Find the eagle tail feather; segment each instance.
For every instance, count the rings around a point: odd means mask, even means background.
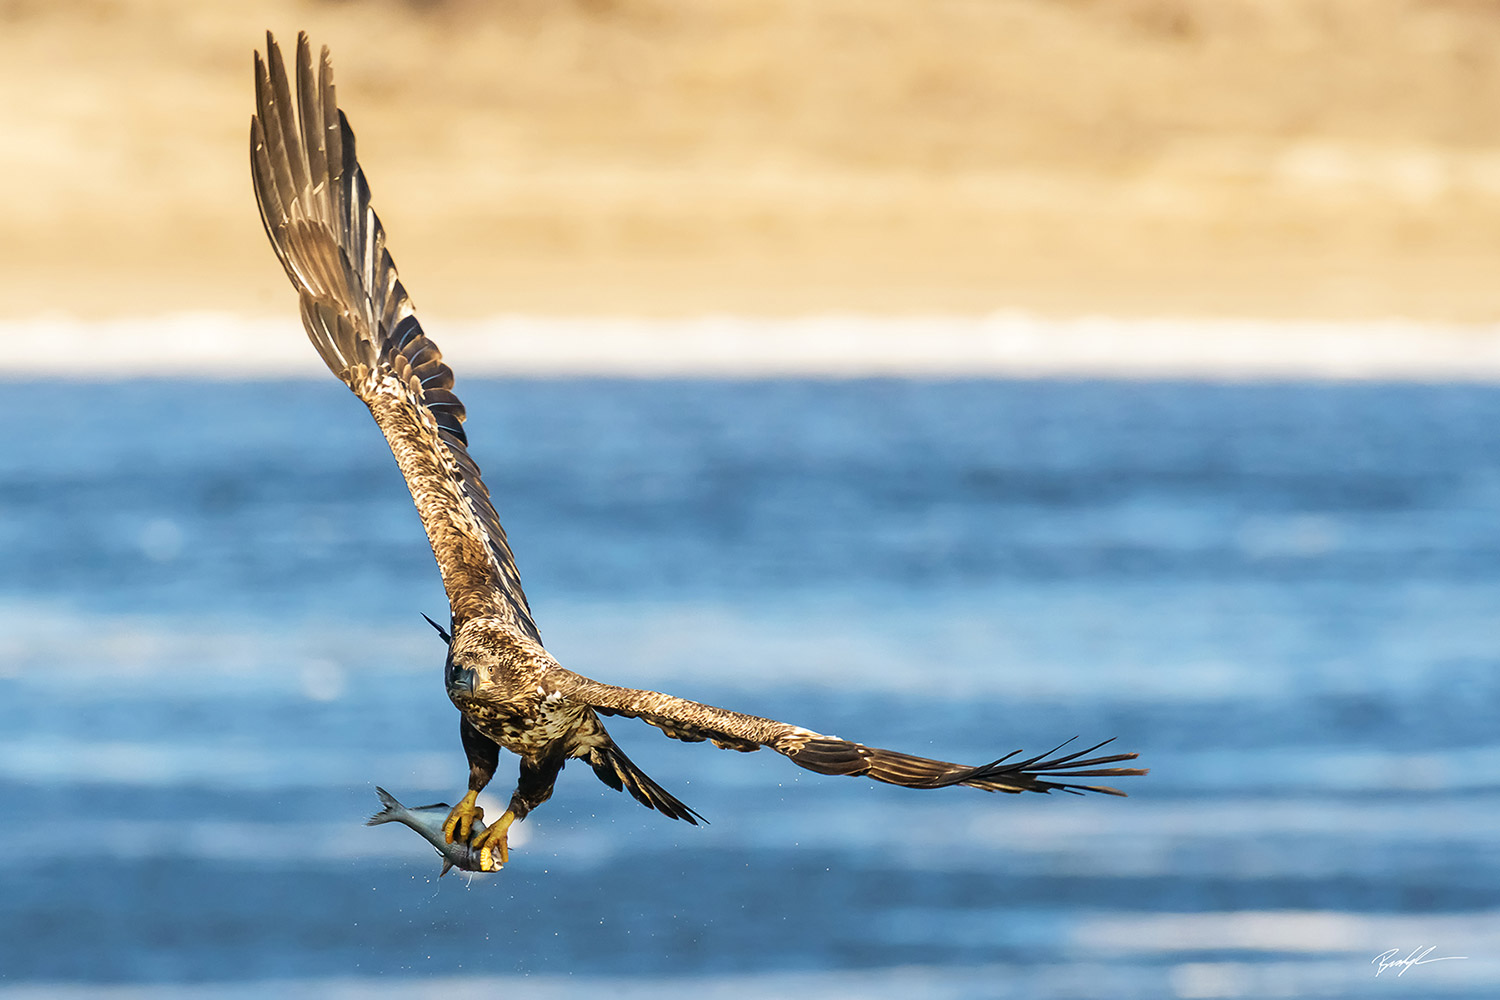
[[[690,824],[707,823],[706,819],[669,793],[641,770],[611,739],[603,746],[592,750],[586,759],[600,780],[614,790],[624,790],[644,806],[658,811],[669,818],[684,820]]]

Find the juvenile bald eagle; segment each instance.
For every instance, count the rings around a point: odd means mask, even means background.
[[[315,66],[306,34],[298,34],[294,88],[274,38],[268,32],[266,59],[255,53],[256,112],[251,121],[250,151],[254,191],[269,240],[299,295],[302,319],[312,343],[330,370],[368,406],[398,462],[428,535],[450,603],[449,649],[445,669],[446,690],[461,714],[460,735],[470,765],[468,793],[450,813],[444,827],[446,840],[467,839],[482,814],[475,798],[491,779],[502,747],[520,756],[519,781],[505,814],[472,839],[488,869],[508,860],[507,828],[549,798],[566,760],[583,758],[603,782],[672,818],[695,824],[701,817],[644,774],[614,743],[599,717],[616,715],[644,720],[675,739],[742,751],[769,747],[806,769],[825,774],[862,776],[918,789],[960,785],[1000,792],[1092,791],[1121,795],[1107,786],[1074,784],[1072,778],[1145,774],[1141,769],[1103,766],[1137,757],[1134,753],[1088,756],[1106,744],[1046,760],[1047,755],[1014,760],[1019,752],[981,766],[964,766],[866,746],[787,724],[648,691],[611,686],[565,670],[544,649],[495,508],[468,449],[464,408],[453,392],[454,376],[420,326],[394,266],[356,156],[354,135],[336,99],[327,48]]]

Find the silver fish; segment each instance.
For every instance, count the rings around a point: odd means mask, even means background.
[[[486,871],[481,865],[481,851],[474,850],[468,842],[446,843],[443,826],[452,808],[446,802],[412,808],[406,807],[387,791],[377,786],[375,790],[385,808],[368,819],[366,825],[371,826],[394,822],[400,823],[415,831],[436,848],[442,859],[440,877],[455,867],[465,871],[477,872]],[[477,836],[485,827],[481,819],[475,821],[470,836]],[[495,862],[487,871],[493,871],[502,866]]]

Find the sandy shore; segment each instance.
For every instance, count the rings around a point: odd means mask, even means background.
[[[77,3],[4,5],[0,167],[0,317],[132,317],[199,311],[282,317],[294,308],[257,221],[246,171],[251,52],[269,23],[289,42],[300,26],[332,47],[340,87],[395,255],[420,308],[462,320],[504,314],[646,316],[867,314],[1199,316],[1488,323],[1500,313],[1500,19],[1489,4],[1406,0],[1111,0],[1104,2],[829,0],[627,0],[333,4],[278,0],[253,11],[181,0],[83,0]]]

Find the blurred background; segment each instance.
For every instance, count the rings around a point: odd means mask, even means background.
[[[0,997],[289,995],[738,996],[804,991],[847,997],[1488,997],[1500,992],[1500,652],[1500,6],[1478,0],[1143,0],[267,3],[256,9],[167,1],[45,3],[0,2],[0,331],[0,553]],[[427,327],[456,369],[472,436],[549,648],[570,668],[921,754],[969,762],[1114,735],[1153,769],[1124,799],[924,793],[804,773],[772,754],[726,754],[622,720],[611,727],[628,754],[711,823],[675,825],[570,768],[552,801],[517,829],[504,873],[437,880],[437,857],[409,830],[363,827],[378,782],[411,806],[461,796],[467,771],[429,626],[447,604],[405,487],[366,412],[319,365],[261,230],[247,176],[252,53],[267,28],[327,45],[393,252]],[[490,810],[501,810],[514,772],[503,764]],[[1380,969],[1429,948],[1430,965]]]
[[[799,312],[833,309],[985,312],[1004,306],[1058,314],[1220,313],[1304,318],[1385,316],[1492,321],[1498,305],[1492,265],[1500,248],[1500,18],[1485,0],[833,0],[813,4],[752,0],[544,0],[202,4],[186,0],[6,0],[5,21],[1,291],[7,316],[52,309],[93,316],[201,309],[282,314],[285,296],[246,192],[250,51],[271,27],[290,44],[299,28],[330,48],[379,207],[420,304],[445,314]]]

